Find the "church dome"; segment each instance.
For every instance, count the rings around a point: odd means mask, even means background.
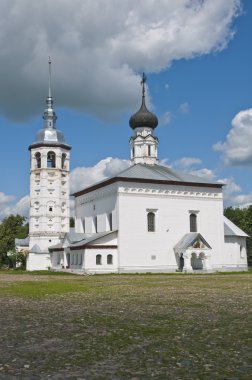
[[[68,147],[68,144],[65,143],[65,140],[63,132],[55,128],[45,128],[39,130],[36,135],[35,141],[30,145],[29,149],[33,148],[33,147],[45,145],[43,146],[49,146],[53,145],[54,146],[63,146]]]
[[[45,144],[49,143],[60,144],[64,144],[65,142],[64,136],[62,132],[60,130],[53,128],[45,128],[39,130],[36,135],[35,143]]]
[[[132,115],[129,121],[129,126],[133,129],[140,127],[148,127],[153,129],[157,127],[158,123],[158,121],[157,117],[153,113],[148,110],[145,104],[145,97],[143,96],[142,100],[142,104],[140,108],[136,113]]]
[[[145,88],[146,78],[147,80],[145,73],[143,73],[142,78],[141,84],[142,86],[142,103],[140,108],[136,113],[132,115],[129,121],[129,126],[133,129],[140,127],[145,127],[152,128],[152,129],[156,128],[158,124],[158,120],[156,116],[148,110],[145,104]]]

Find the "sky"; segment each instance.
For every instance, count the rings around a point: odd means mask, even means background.
[[[36,132],[43,127],[43,115],[48,88],[48,56],[52,58],[52,92],[57,120],[57,128],[64,132],[66,142],[72,146],[71,157],[71,192],[76,191],[125,169],[129,164],[130,151],[129,139],[133,134],[128,122],[131,115],[139,109],[141,101],[141,76],[144,71],[147,76],[147,104],[149,109],[157,115],[160,122],[154,133],[159,139],[158,157],[161,163],[176,170],[195,174],[213,181],[224,181],[224,206],[245,207],[252,203],[252,0],[127,0],[45,0],[0,0],[0,136],[1,140],[0,159],[0,221],[12,213],[28,216],[29,208],[29,145],[35,140]]]

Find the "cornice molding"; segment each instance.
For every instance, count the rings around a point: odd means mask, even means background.
[[[86,194],[98,189],[103,188],[108,185],[118,182],[135,183],[155,184],[166,185],[173,185],[191,187],[215,188],[222,188],[223,184],[210,183],[190,182],[175,181],[167,180],[157,180],[138,178],[118,177],[114,177],[109,179],[95,185],[89,187],[78,192],[73,193],[72,195],[76,197]]]

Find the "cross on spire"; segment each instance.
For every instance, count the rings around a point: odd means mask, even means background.
[[[48,97],[51,98],[51,65],[52,62],[51,59],[50,55],[48,60],[49,68],[49,86]]]
[[[147,80],[147,78],[144,72],[142,74],[141,86],[142,84],[142,96],[145,97],[145,84]]]

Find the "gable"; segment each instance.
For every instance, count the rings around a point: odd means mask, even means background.
[[[183,251],[189,249],[212,249],[210,245],[208,243],[203,237],[200,233],[195,232],[191,232],[184,235],[180,241],[175,245],[174,250],[177,251]]]

